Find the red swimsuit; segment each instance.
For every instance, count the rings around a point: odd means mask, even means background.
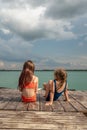
[[[35,102],[36,100],[36,93],[34,96],[30,97],[26,97],[22,95],[22,97],[21,97],[23,102]],[[36,88],[36,83],[34,82],[30,82],[30,83],[23,87],[23,88],[27,88],[31,89],[31,88],[35,90]]]

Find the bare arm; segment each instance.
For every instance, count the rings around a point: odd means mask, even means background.
[[[71,101],[69,99],[68,92],[67,87],[68,89],[68,83],[64,92],[65,97],[65,101]]]
[[[38,93],[38,87],[39,81],[37,76],[35,80],[36,84],[36,87],[35,92]]]
[[[52,81],[50,89],[50,102],[53,103],[54,93],[54,85],[53,81]]]

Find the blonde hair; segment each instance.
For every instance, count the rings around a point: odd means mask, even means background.
[[[60,69],[56,69],[54,72],[54,75],[57,81],[60,81],[59,85],[59,89],[63,84],[65,81],[66,83],[67,78],[67,72],[62,68],[58,68]]]

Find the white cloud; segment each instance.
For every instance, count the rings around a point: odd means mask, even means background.
[[[4,34],[9,34],[11,32],[7,29],[2,28],[1,30],[0,28],[1,32],[2,30]]]
[[[85,27],[87,27],[87,24],[84,24]]]
[[[14,62],[22,62],[30,57],[32,57],[32,59],[37,59],[38,63],[44,67],[43,64],[48,67],[48,66],[52,67],[52,65],[56,66],[57,64],[60,65],[71,67],[72,65],[78,68],[78,64],[77,61],[83,61],[85,65],[85,60],[80,58],[74,58],[61,60],[56,62],[56,61],[49,59],[43,59],[42,61],[42,57],[36,56],[32,51],[35,45],[36,48],[35,42],[36,40],[49,39],[53,39],[62,41],[70,40],[74,40],[78,37],[79,37],[77,33],[74,33],[77,28],[74,23],[76,19],[87,15],[87,0],[50,0],[50,3],[49,0],[0,0],[0,60],[2,60],[2,68],[4,64],[8,62],[7,66],[5,67],[10,68],[17,68],[21,66]],[[79,44],[77,43],[78,45],[82,47],[85,43],[79,42]],[[86,29],[85,31],[81,32],[81,34],[86,33]],[[84,24],[86,28],[87,24]],[[87,41],[87,38],[85,38],[85,41]],[[79,25],[78,27],[78,32],[79,30]]]
[[[10,68],[13,69],[17,68],[17,64],[13,63],[13,65],[12,63]]]
[[[64,60],[66,61],[64,61],[63,57],[57,58],[56,60],[52,58],[47,57],[45,58],[46,57],[41,58],[43,57],[36,58],[35,56],[31,58],[34,62],[36,67],[36,69],[54,69],[58,67],[64,67],[66,69],[87,69],[87,56],[76,56],[68,57]],[[0,63],[0,69],[22,69],[23,64],[25,61],[25,60],[23,61],[22,59],[21,63],[19,59],[18,62],[14,61],[16,62],[10,61],[11,62],[7,61],[3,62],[2,60]],[[27,58],[26,60],[28,60]]]
[[[85,45],[83,44],[85,43],[81,42],[77,44],[81,47]]]
[[[45,17],[44,16],[46,12],[46,6],[39,6],[35,8],[31,7],[30,5],[26,3],[27,4],[26,8],[15,8],[11,9],[7,8],[2,8],[0,12],[1,22],[0,22],[4,29],[4,31],[6,27],[6,30],[10,30],[10,32],[12,32],[20,36],[26,40],[32,40],[52,38],[57,39],[71,39],[76,37],[72,31],[71,30],[73,26],[71,23],[64,20],[64,21],[57,19],[59,20],[54,20],[53,18]]]
[[[86,41],[87,41],[87,36],[83,39]]]
[[[22,59],[22,61],[26,60],[29,56],[32,50],[33,44],[29,43],[31,42],[25,41],[24,40],[17,37],[13,37],[13,38],[7,41],[7,40],[0,39],[0,59],[7,61],[21,61]]]
[[[4,66],[4,62],[2,61],[0,61],[0,68],[3,68]]]
[[[87,56],[85,55],[79,57],[81,58],[81,59],[86,61],[87,63]]]
[[[47,17],[51,17],[55,19],[61,18],[59,19],[63,18],[61,19],[73,19],[77,17],[84,15],[82,14],[87,14],[87,9],[86,4],[87,6],[87,0],[60,0],[62,1],[58,0],[50,0],[50,1],[47,8],[46,15]]]

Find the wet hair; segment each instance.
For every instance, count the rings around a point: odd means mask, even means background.
[[[66,83],[67,78],[67,72],[62,68],[58,68],[60,69],[56,69],[54,72],[55,79],[58,81],[60,81],[59,85],[59,89],[63,84],[65,81]]]
[[[30,82],[32,81],[30,80],[32,80],[35,68],[35,67],[34,63],[30,60],[29,60],[24,63],[22,71],[19,77],[18,86],[21,88]]]

